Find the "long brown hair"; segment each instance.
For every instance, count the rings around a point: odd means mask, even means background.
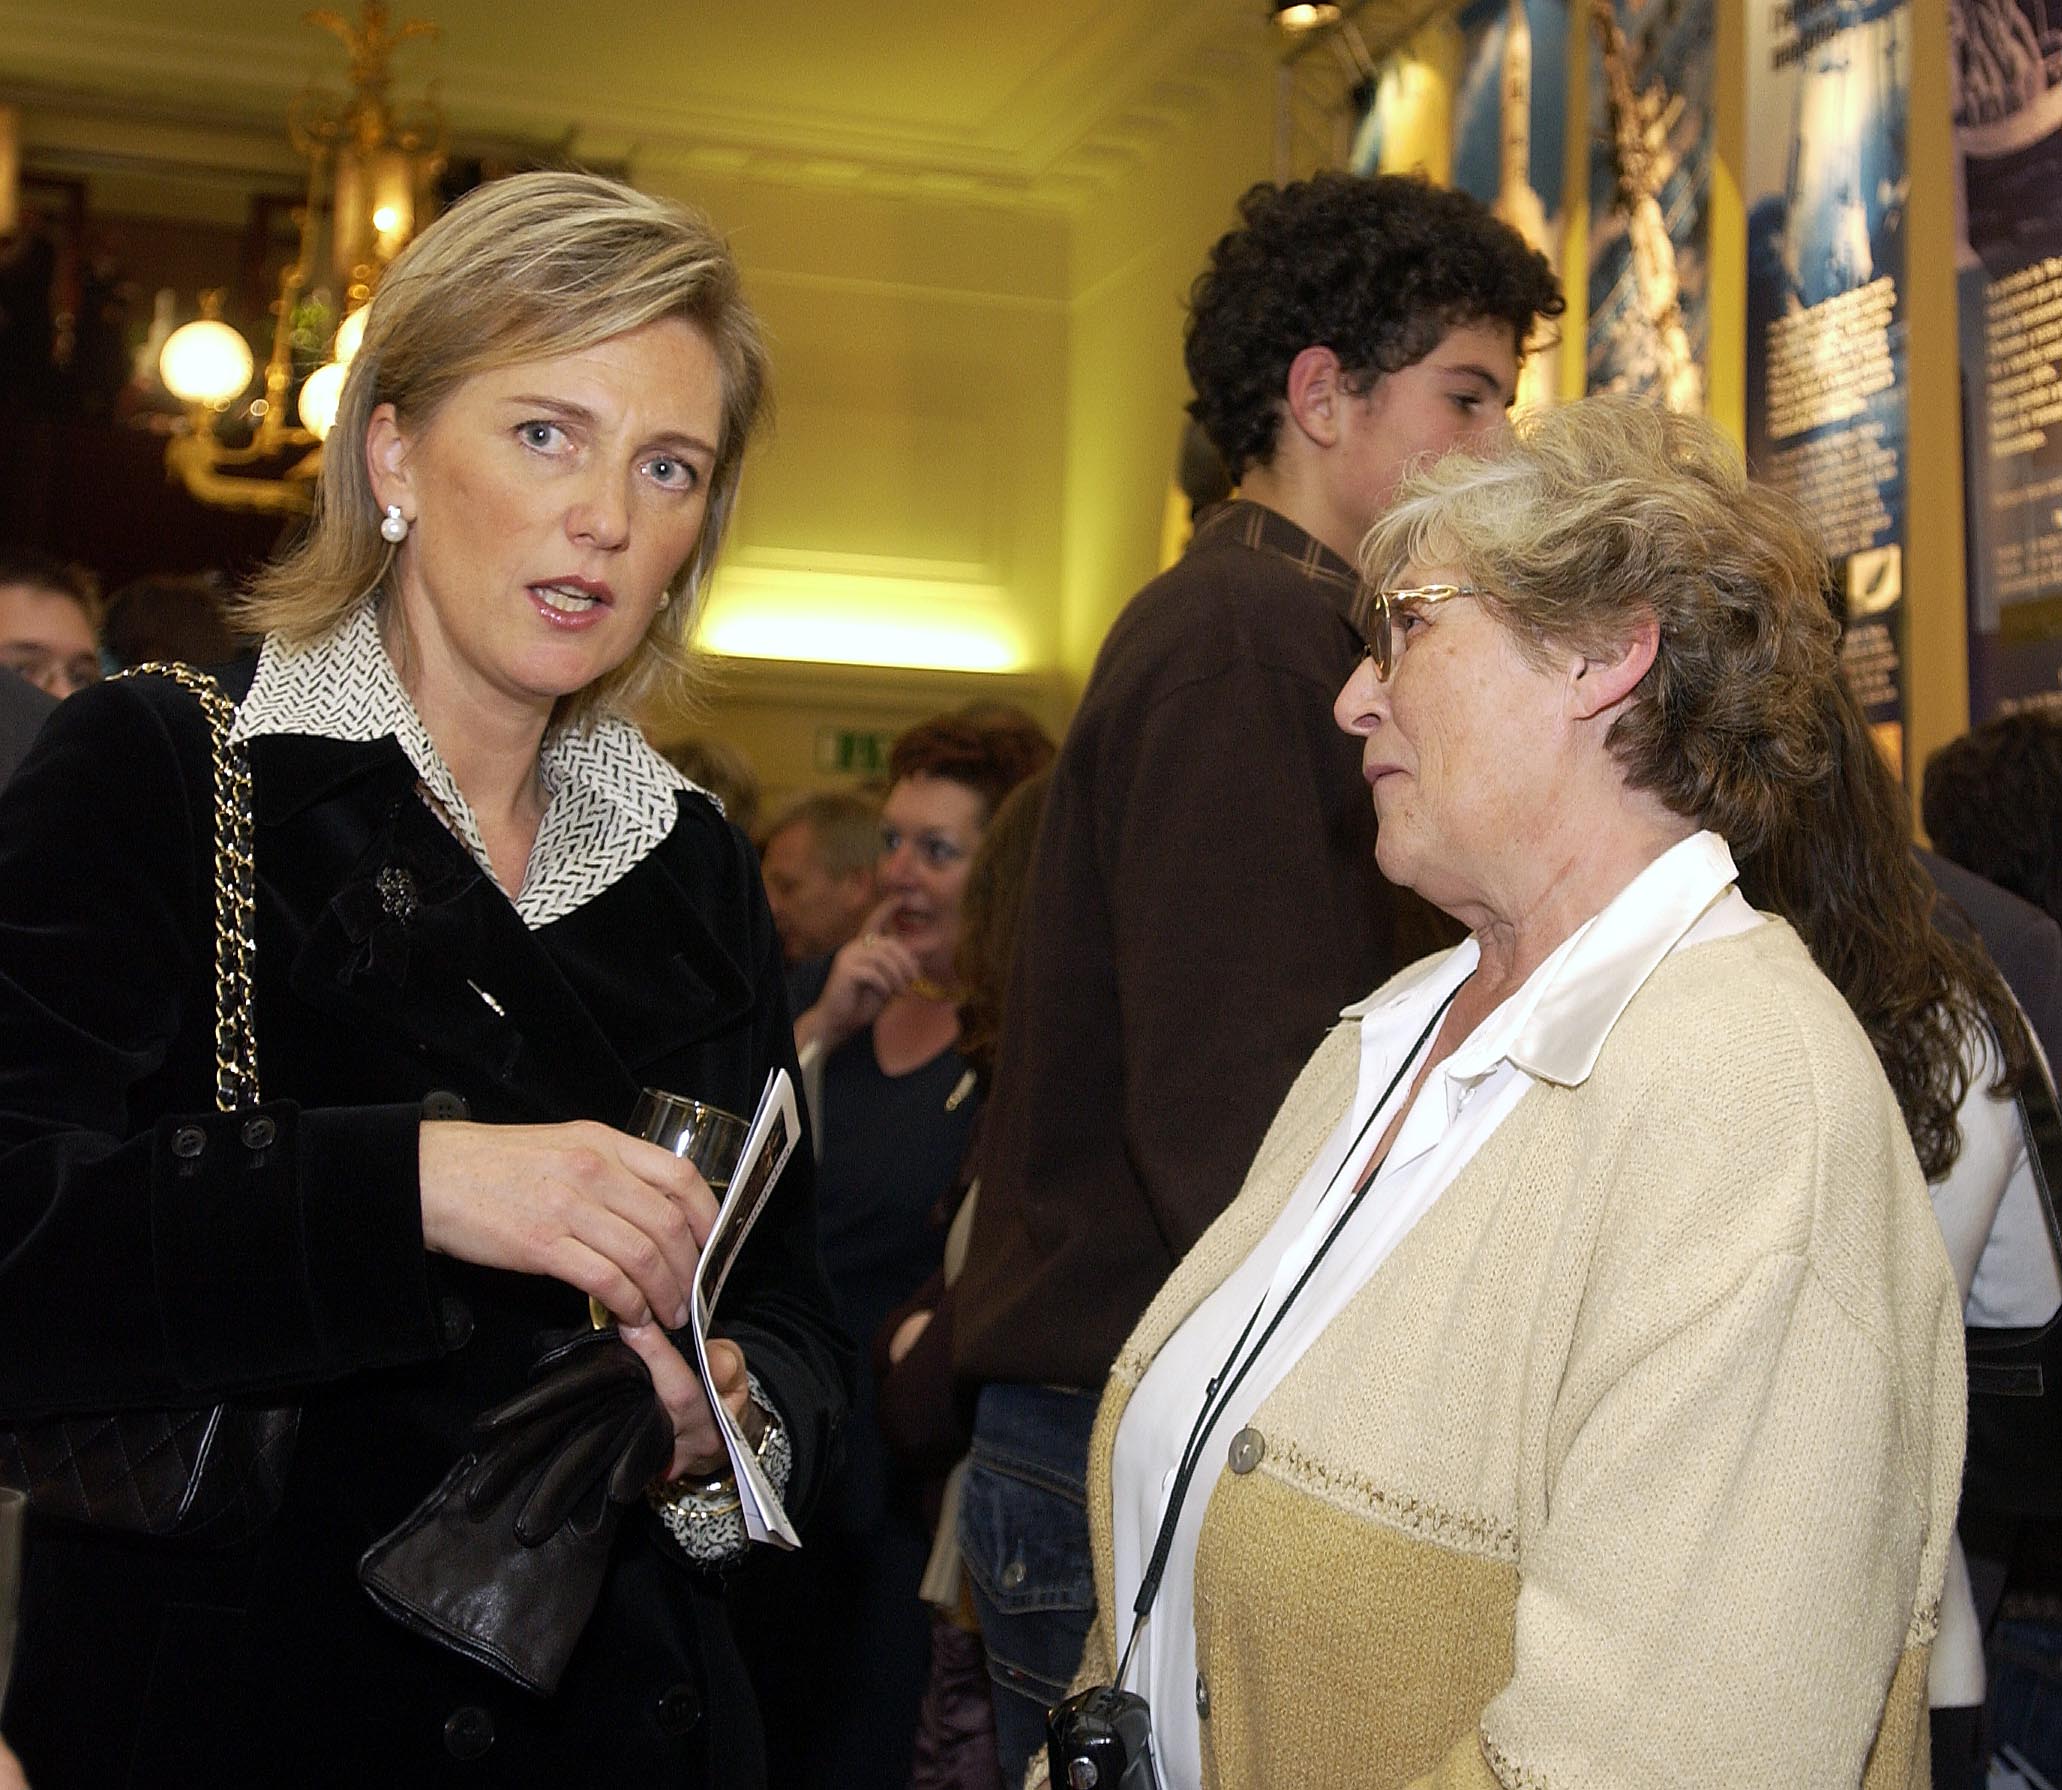
[[[1050,780],[1049,767],[1020,782],[1002,801],[986,828],[971,867],[962,900],[962,927],[955,968],[965,991],[959,1010],[961,1034],[957,1047],[984,1086],[992,1070],[1023,901]]]
[[[1761,849],[1741,862],[1741,888],[1756,906],[1779,913],[1799,932],[1821,971],[1838,987],[1869,1037],[1898,1101],[1923,1172],[1936,1183],[1950,1171],[1962,1148],[1957,1113],[1970,1085],[1970,1041],[1990,1034],[2003,1067],[1991,1087],[2000,1095],[2014,1092],[2031,1064],[2022,1019],[2001,977],[1981,946],[1952,936],[1932,924],[1935,890],[1913,855],[1909,808],[1844,677],[1829,682],[1824,707],[1831,767],[1826,776],[1791,802]]]

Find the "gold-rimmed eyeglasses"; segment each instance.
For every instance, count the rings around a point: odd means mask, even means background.
[[[1366,655],[1372,662],[1378,680],[1388,680],[1399,656],[1394,619],[1398,610],[1415,611],[1458,597],[1472,597],[1484,594],[1480,587],[1442,583],[1415,587],[1369,589],[1363,593],[1360,626]]]

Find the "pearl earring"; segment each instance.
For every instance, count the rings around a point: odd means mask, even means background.
[[[405,539],[409,532],[410,525],[398,504],[391,504],[386,507],[384,518],[379,525],[380,536],[389,543],[397,545]]]

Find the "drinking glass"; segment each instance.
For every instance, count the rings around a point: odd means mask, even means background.
[[[0,1710],[4,1710],[7,1689],[15,1647],[22,1565],[22,1539],[26,1508],[26,1493],[14,1488],[0,1487]]]
[[[628,1127],[635,1136],[660,1145],[695,1166],[720,1203],[739,1158],[749,1122],[724,1109],[689,1097],[647,1087],[641,1093]],[[590,1296],[590,1318],[596,1328],[606,1328],[613,1320],[605,1305]]]

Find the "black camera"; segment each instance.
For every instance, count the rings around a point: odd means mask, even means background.
[[[1087,1690],[1049,1709],[1047,1717],[1048,1770],[1053,1790],[1161,1790],[1152,1755],[1150,1714],[1143,1697],[1107,1685]]]

